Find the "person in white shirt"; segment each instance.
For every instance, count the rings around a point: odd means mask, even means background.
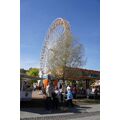
[[[45,106],[47,110],[51,110],[50,109],[52,106],[52,95],[53,89],[50,83],[49,82],[46,88],[46,102]]]
[[[69,85],[67,87],[67,92],[71,89]]]
[[[33,88],[35,92],[37,86],[35,85],[37,84],[33,83]]]
[[[95,89],[95,87],[92,88],[92,92],[94,95]]]

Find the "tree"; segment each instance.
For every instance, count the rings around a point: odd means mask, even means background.
[[[35,77],[38,77],[39,75],[39,69],[37,68],[30,68],[27,73],[27,75]]]
[[[85,64],[84,53],[84,49],[83,45],[78,42],[74,39],[73,38],[71,34],[72,33],[66,32],[65,33],[63,36],[59,37],[58,43],[57,41],[52,48],[52,49],[49,50],[48,65],[49,71],[51,71],[51,74],[55,76],[56,78],[65,80],[66,78],[67,80],[66,75],[66,71],[67,71],[72,68],[78,68],[84,65]]]
[[[22,68],[20,69],[20,73],[24,73],[25,75],[26,71],[26,70]]]

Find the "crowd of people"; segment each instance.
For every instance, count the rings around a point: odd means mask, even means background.
[[[73,95],[70,87],[68,85],[65,92],[64,90],[63,92],[63,87],[61,84],[59,87],[55,86],[54,87],[52,83],[49,83],[46,88],[45,94],[46,94],[45,106],[47,110],[51,109],[49,108],[58,109],[58,107],[59,105],[64,103],[65,105],[69,107],[73,107],[72,98],[73,100]]]
[[[45,108],[48,110],[52,108],[53,109],[58,109],[59,105],[63,104],[68,107],[73,107],[73,105],[72,100],[77,98],[77,96],[78,94],[83,95],[84,95],[88,98],[90,97],[90,93],[91,94],[97,95],[98,93],[99,92],[100,92],[98,88],[93,87],[91,90],[91,88],[83,89],[85,88],[80,88],[75,84],[70,86],[69,83],[66,87],[65,84],[61,84],[58,86],[54,86],[53,82],[50,82],[50,80],[46,86],[45,87],[43,83],[38,90],[42,91],[43,95],[44,93],[46,97],[45,102]],[[37,88],[34,84],[34,87],[33,85],[35,91]]]

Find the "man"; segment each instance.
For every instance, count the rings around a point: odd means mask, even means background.
[[[51,110],[50,109],[52,106],[52,99],[51,101],[52,93],[50,84],[49,82],[46,88],[46,97],[45,106],[47,110]]]

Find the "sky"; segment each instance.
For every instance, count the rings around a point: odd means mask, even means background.
[[[51,24],[56,18],[61,18],[59,17],[66,19],[70,24],[72,33],[76,39],[80,41],[80,43],[84,45],[85,51],[85,55],[87,59],[86,65],[83,68],[95,70],[100,70],[100,0],[20,0],[20,67],[25,69],[29,69],[31,67],[35,67],[39,68],[40,66],[40,56],[42,47],[44,43],[44,39]]]

